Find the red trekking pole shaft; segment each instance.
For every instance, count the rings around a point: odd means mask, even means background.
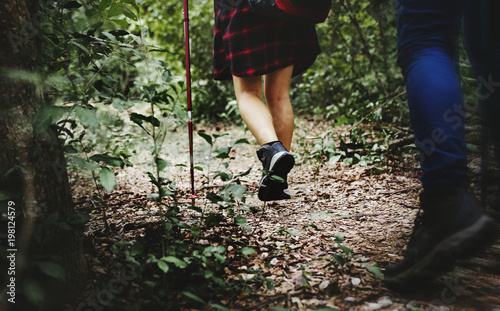
[[[188,114],[189,146],[190,165],[191,187],[191,193],[192,205],[195,205],[195,201],[194,174],[194,167],[193,144],[193,135],[192,112],[192,105],[191,86],[190,63],[190,55],[189,32],[189,23],[188,4],[188,0],[184,0],[184,17],[185,39],[185,56],[186,76],[187,98],[187,110]]]

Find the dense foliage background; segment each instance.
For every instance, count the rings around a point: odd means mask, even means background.
[[[47,58],[47,74],[55,79],[56,90],[61,94],[74,93],[83,102],[108,102],[140,99],[145,84],[155,82],[156,70],[169,71],[169,76],[183,78],[184,72],[183,1],[128,0],[124,1],[68,1],[61,10],[59,2],[46,4],[44,9],[52,16],[50,25],[45,25],[47,34],[44,49]],[[377,120],[404,121],[404,109],[403,84],[400,71],[396,64],[396,42],[395,17],[391,1],[355,1],[343,0],[333,2],[331,14],[326,22],[317,26],[322,52],[317,61],[305,74],[293,80],[292,91],[293,105],[299,113],[312,114],[332,120],[346,115],[359,119],[376,110]],[[199,121],[209,122],[218,120],[238,121],[231,82],[217,82],[212,79],[213,5],[212,1],[192,0],[190,4],[190,23],[192,54],[192,69],[194,96],[194,117]]]

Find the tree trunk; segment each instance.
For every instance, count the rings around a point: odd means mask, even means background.
[[[63,151],[55,131],[49,129],[43,133],[35,133],[32,124],[37,111],[43,105],[36,80],[37,52],[35,37],[37,31],[31,17],[36,11],[29,11],[24,0],[2,0],[0,6],[0,200],[1,212],[7,214],[8,206],[18,214],[15,223],[9,223],[9,228],[15,226],[15,239],[7,244],[8,254],[15,254],[7,259],[7,265],[15,266],[15,274],[7,275],[3,269],[0,273],[8,278],[2,283],[0,310],[28,308],[29,303],[55,310],[62,309],[63,300],[75,286],[85,279],[86,265],[81,241],[82,235],[82,227],[72,225],[71,220],[75,218]],[[11,283],[14,277],[15,289],[15,304],[8,300],[12,295],[9,287],[4,282]],[[2,224],[1,236],[7,234],[7,227]],[[29,8],[36,7],[31,0]],[[0,260],[4,264],[5,257]]]

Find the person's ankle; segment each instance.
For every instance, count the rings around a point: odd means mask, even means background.
[[[261,147],[268,146],[270,147],[271,146],[276,143],[278,143],[281,141],[276,141],[278,140],[274,141],[268,142],[262,145]]]
[[[467,191],[465,187],[466,186],[461,185],[439,184],[435,184],[431,186],[424,186],[424,190],[422,194],[429,197],[439,197],[443,196],[454,195]]]

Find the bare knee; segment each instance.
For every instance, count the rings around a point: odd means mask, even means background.
[[[265,93],[265,97],[266,101],[269,106],[274,106],[286,104],[290,102],[290,98],[289,91],[288,89],[284,90],[266,90]]]
[[[265,95],[266,101],[270,107],[277,106],[289,105],[290,101],[290,97],[289,93],[290,83],[293,71],[293,65],[284,68],[276,71],[265,76],[264,83],[265,81]]]
[[[250,98],[256,98],[262,99],[262,83],[260,77],[242,78],[237,77],[233,75],[233,81],[235,90],[235,94],[238,102],[243,101]]]
[[[262,100],[262,91],[258,90],[255,90],[249,89],[247,90],[242,90],[236,94],[237,100],[239,102],[245,102],[246,100],[258,98],[258,99]]]

